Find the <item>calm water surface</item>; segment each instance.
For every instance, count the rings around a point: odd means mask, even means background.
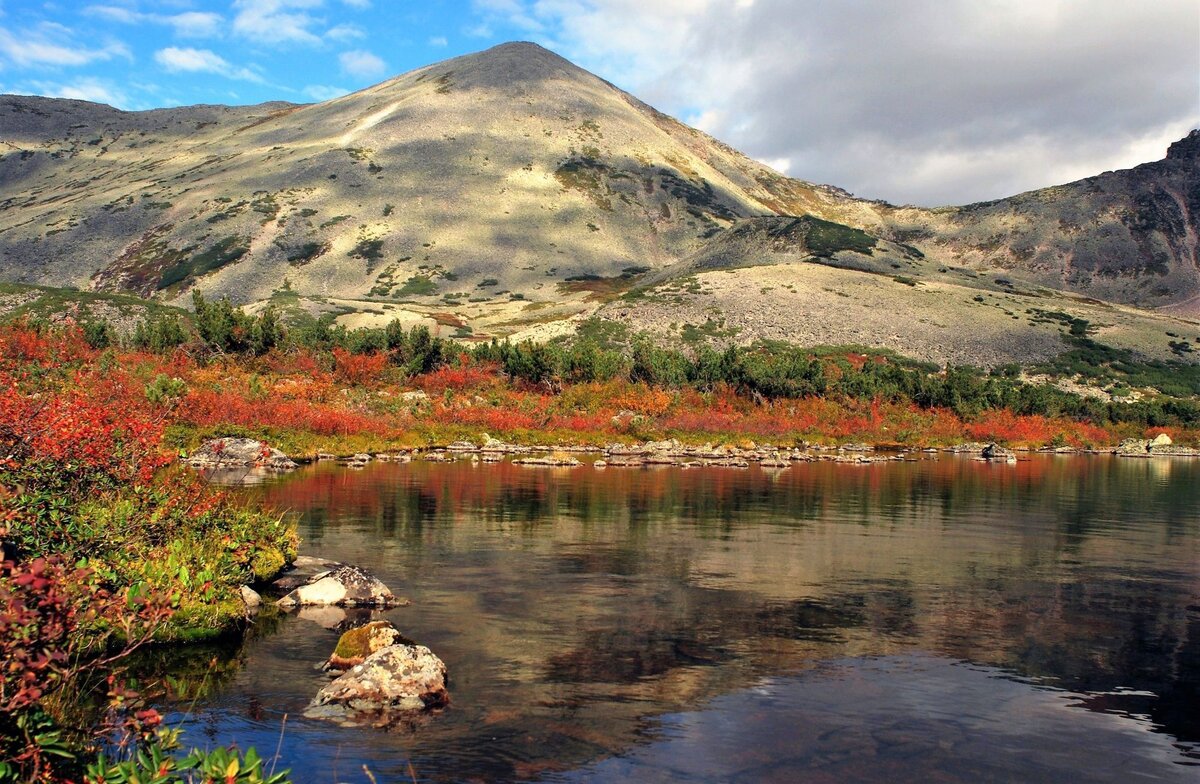
[[[1041,456],[1009,466],[948,458],[865,466],[813,463],[781,471],[721,469],[557,469],[461,463],[376,464],[357,472],[322,464],[242,492],[299,512],[304,552],[361,564],[413,602],[382,615],[447,661],[453,703],[447,711],[388,729],[338,727],[299,715],[325,678],[314,666],[329,654],[347,617],[329,609],[265,621],[239,650],[213,648],[165,663],[181,680],[175,718],[186,716],[187,743],[239,741],[280,756],[302,782],[366,781],[365,764],[380,781],[713,782],[1200,781],[1200,461]]]

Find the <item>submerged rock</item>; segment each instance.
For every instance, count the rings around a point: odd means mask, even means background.
[[[568,455],[561,455],[552,454],[540,456],[522,458],[518,458],[512,461],[514,465],[548,466],[557,467],[575,467],[581,465],[580,460]]]
[[[355,607],[371,606],[386,607],[394,606],[399,602],[389,588],[372,575],[361,568],[349,565],[340,564],[331,570],[318,572],[279,600],[280,607],[315,606],[331,605]]]
[[[322,688],[310,704],[307,715],[322,718],[337,718],[339,712],[366,713],[370,714],[421,711],[449,704],[445,663],[423,645],[394,644],[370,653],[365,659]],[[342,711],[330,711],[331,706]]]

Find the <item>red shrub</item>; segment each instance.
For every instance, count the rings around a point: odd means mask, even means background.
[[[376,351],[366,354],[353,354],[340,348],[335,348],[333,352],[335,368],[334,373],[340,380],[354,384],[366,384],[370,382],[379,381],[388,365],[388,355]]]

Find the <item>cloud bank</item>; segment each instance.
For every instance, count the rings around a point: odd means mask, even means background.
[[[800,178],[835,184],[867,197],[922,204],[960,203],[1002,196],[1162,157],[1168,143],[1200,123],[1200,5],[1191,0],[1160,0],[1141,4],[1104,0],[1081,3],[1068,0],[862,0],[852,3],[829,0],[740,0],[736,2],[601,0],[479,0],[474,7],[487,26],[503,23],[531,31],[534,38],[737,147]]]

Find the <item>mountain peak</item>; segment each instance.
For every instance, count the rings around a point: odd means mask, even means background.
[[[438,64],[438,68],[453,73],[456,82],[485,87],[508,87],[524,83],[548,81],[558,79],[573,80],[596,77],[568,60],[538,44],[526,41],[504,43],[482,51],[455,58]]]
[[[1170,145],[1167,152],[1167,160],[1200,161],[1200,129],[1193,129],[1187,136]]]

